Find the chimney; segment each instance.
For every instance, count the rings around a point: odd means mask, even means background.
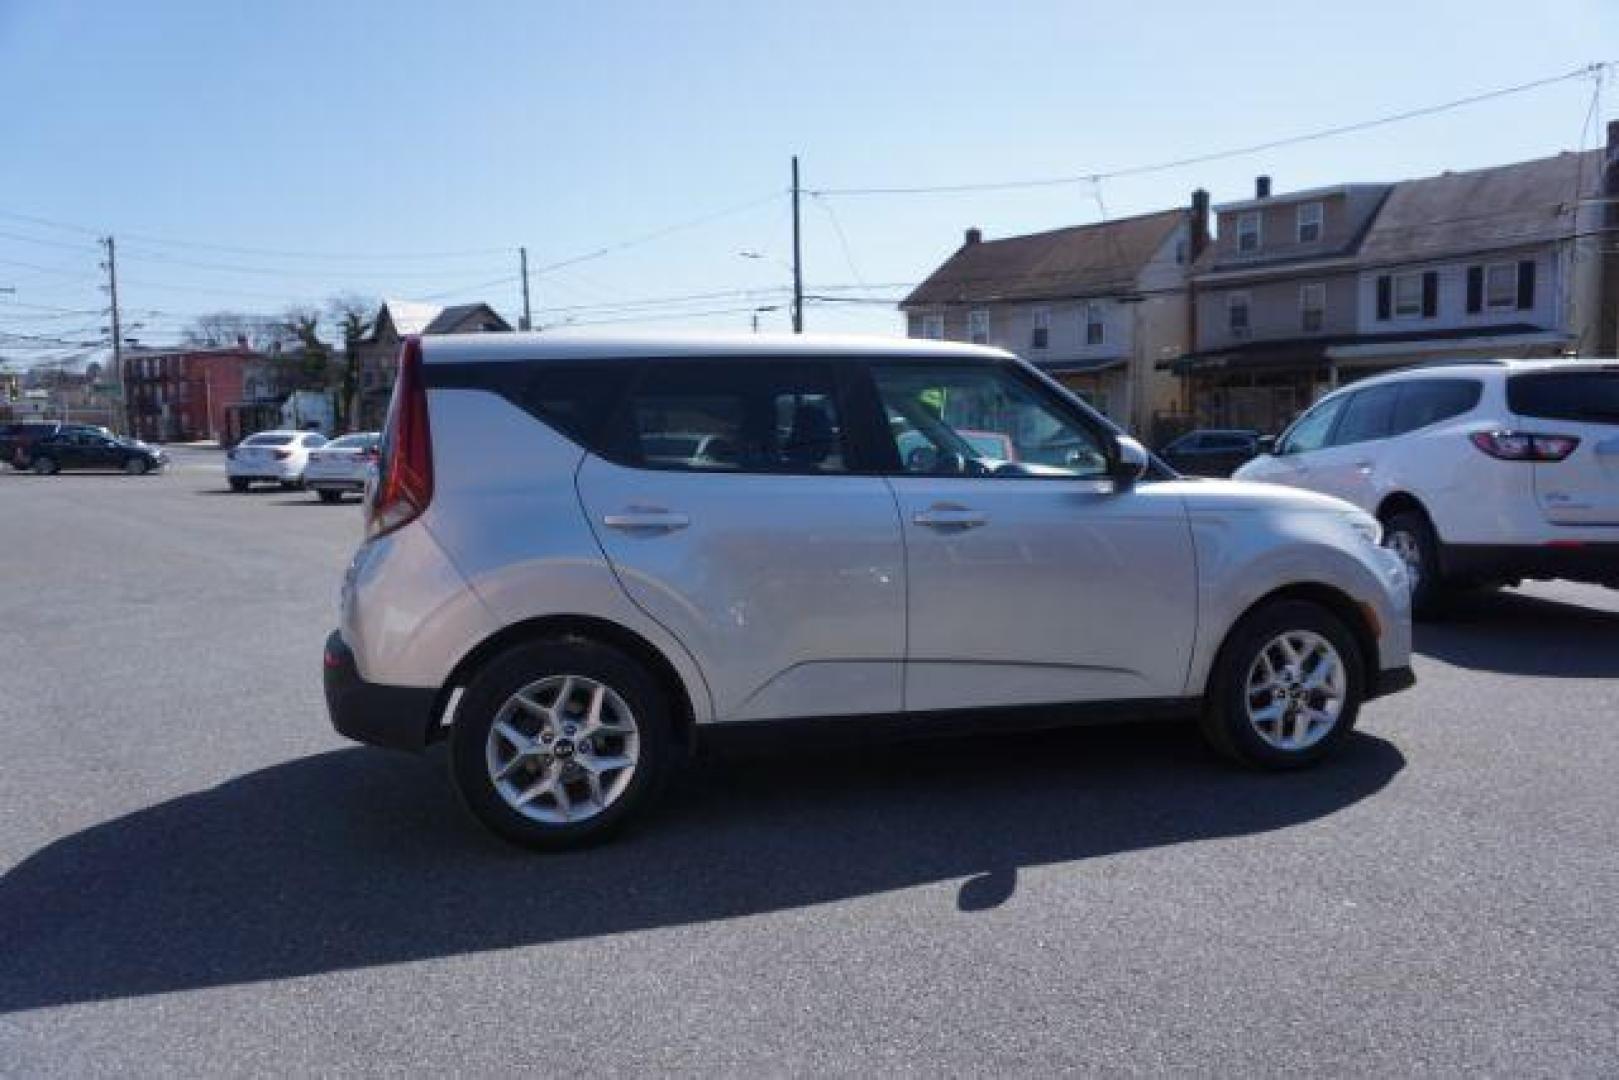
[[[965,245],[969,246],[979,244],[982,240],[982,233],[980,228],[976,227],[969,227],[965,232]]]
[[[1189,229],[1189,263],[1195,262],[1208,245],[1210,237],[1209,227],[1210,201],[1209,193],[1204,189],[1198,188],[1192,193]]]
[[[1267,175],[1261,175],[1256,177],[1255,188],[1255,197],[1259,199],[1264,199],[1270,197],[1271,193],[1271,177]]]

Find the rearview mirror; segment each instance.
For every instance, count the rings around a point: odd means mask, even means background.
[[[1149,462],[1149,456],[1144,446],[1136,440],[1128,436],[1119,436],[1116,442],[1116,454],[1113,471],[1113,479],[1121,488],[1132,485],[1146,473]]]

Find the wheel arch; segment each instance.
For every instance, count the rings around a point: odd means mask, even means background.
[[[1381,669],[1378,635],[1373,626],[1373,616],[1345,592],[1331,585],[1318,582],[1302,582],[1282,586],[1256,599],[1232,622],[1223,639],[1211,669],[1210,680],[1219,668],[1226,649],[1239,627],[1257,612],[1273,603],[1289,600],[1304,601],[1322,607],[1343,622],[1354,636],[1361,655],[1365,692],[1369,696],[1377,685]]]
[[[1377,507],[1376,516],[1380,522],[1386,523],[1395,514],[1408,511],[1412,511],[1422,514],[1432,525],[1433,519],[1426,506],[1417,497],[1406,491],[1396,490],[1384,496]]]
[[[479,669],[496,656],[517,645],[538,640],[580,638],[616,647],[644,665],[669,698],[677,742],[688,751],[693,744],[696,720],[691,693],[674,665],[656,646],[634,630],[600,617],[572,614],[554,614],[523,620],[504,627],[477,644],[459,661],[446,680],[433,711],[434,718],[443,718],[454,694],[467,685]],[[443,737],[443,724],[436,724],[429,738],[436,739]]]

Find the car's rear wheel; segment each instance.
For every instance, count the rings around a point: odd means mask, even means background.
[[[32,471],[38,475],[48,475],[58,471],[58,465],[53,459],[45,455],[36,455],[32,460]]]
[[[230,488],[233,492],[240,493],[244,493],[248,491],[250,487],[250,481],[242,478],[229,478],[229,484]]]
[[[129,475],[138,476],[143,475],[148,471],[149,465],[143,458],[133,457],[126,460],[124,467],[124,471]]]
[[[611,646],[572,637],[517,646],[490,662],[474,677],[461,698],[450,739],[451,774],[464,803],[485,826],[512,843],[551,851],[603,840],[645,809],[656,797],[672,754],[669,706],[653,678],[638,662]]]
[[[303,486],[302,480],[282,480],[280,484],[281,489],[287,491],[300,490]]]
[[[341,502],[342,498],[342,492],[333,490],[318,490],[317,493],[320,499],[323,503],[332,504]]]
[[[1425,514],[1417,510],[1402,510],[1388,516],[1384,522],[1383,544],[1402,559],[1411,583],[1412,610],[1419,618],[1437,614],[1446,597],[1448,587],[1442,576],[1437,535]]]
[[[1278,600],[1248,614],[1232,631],[1215,661],[1202,718],[1203,733],[1217,750],[1247,765],[1282,770],[1310,764],[1328,755],[1352,730],[1365,692],[1363,659],[1354,635],[1336,615],[1316,603],[1299,600]]]

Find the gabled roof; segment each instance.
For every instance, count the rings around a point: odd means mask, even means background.
[[[474,321],[477,330],[490,330],[509,331],[513,328],[487,303],[480,302],[445,307],[431,320],[421,332],[427,334],[456,332],[465,322]]]
[[[457,331],[470,321],[477,323],[472,329],[509,331],[513,328],[489,304],[482,302],[445,306],[432,303],[392,299],[384,300],[368,340],[377,341],[384,323],[391,323],[398,336],[450,333]]]
[[[1141,272],[1188,213],[1180,209],[1008,238],[965,244],[904,300],[901,306],[1083,297],[1133,290]]]
[[[1582,153],[1566,152],[1551,157],[1496,167],[1396,183],[1362,242],[1359,255],[1370,260],[1414,260],[1540,243],[1573,233],[1578,199],[1595,197],[1600,191],[1603,150],[1593,150]]]

